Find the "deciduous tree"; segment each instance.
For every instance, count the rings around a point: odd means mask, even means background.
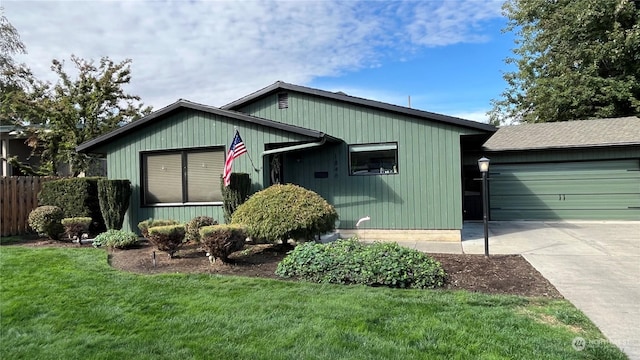
[[[493,124],[509,122],[546,122],[636,115],[640,114],[640,2],[628,0],[508,0],[504,5],[503,10],[509,21],[506,31],[515,31],[517,36],[514,56],[505,60],[509,64],[514,64],[518,70],[504,74],[508,87],[499,100],[494,100],[490,117]]]

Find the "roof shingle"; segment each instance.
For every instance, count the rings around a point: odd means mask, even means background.
[[[640,145],[640,117],[624,117],[622,118],[615,118],[558,122],[513,125],[501,127],[483,146],[487,151],[515,150],[584,147],[591,147],[625,145]]]

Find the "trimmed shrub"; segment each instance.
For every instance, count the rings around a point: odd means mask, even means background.
[[[85,178],[70,178],[46,182],[42,185],[42,189],[38,195],[38,200],[40,205],[51,205],[60,207],[63,210],[65,218],[80,217],[92,217],[92,223],[89,229],[90,233],[97,234],[107,230],[100,209],[98,197],[97,181],[102,178],[92,177],[87,177]]]
[[[308,243],[299,245],[285,258],[279,263],[276,272],[278,276],[285,278],[295,278],[307,281],[322,283],[351,284],[361,284],[371,286],[386,286],[396,288],[434,288],[444,286],[446,275],[440,263],[420,251],[403,247],[395,243],[383,243],[363,244],[354,239],[348,239],[326,244]]]
[[[137,245],[139,240],[138,235],[132,232],[114,229],[110,229],[100,234],[94,239],[93,246],[98,247],[102,246],[115,248],[122,249],[127,249],[133,247]]]
[[[125,214],[129,206],[130,197],[132,192],[131,188],[131,184],[129,180],[119,180],[99,179],[97,185],[100,210],[107,229],[121,229],[123,224]]]
[[[247,235],[244,227],[240,225],[216,225],[212,226],[206,226],[200,229],[201,242],[205,250],[216,259],[220,259],[224,262],[228,262],[228,256],[234,252],[241,250],[244,246]]]
[[[192,241],[197,243],[201,241],[200,234],[199,232],[202,227],[207,226],[217,225],[219,223],[211,217],[205,216],[197,216],[188,222],[185,227],[186,230],[185,239],[186,242]]]
[[[76,238],[81,240],[82,234],[88,233],[88,230],[92,220],[90,217],[76,217],[74,218],[65,218],[61,220],[61,223],[64,228],[65,232],[69,239],[72,239]]]
[[[31,228],[39,234],[50,238],[54,240],[59,240],[64,231],[61,221],[64,217],[62,209],[56,206],[40,206],[31,211],[28,217],[28,222]]]
[[[165,226],[154,226],[148,228],[148,238],[150,242],[156,246],[158,250],[167,252],[170,258],[173,258],[173,256],[180,246],[183,244],[185,235],[185,225],[167,225]]]
[[[233,215],[231,224],[245,224],[249,236],[273,242],[280,240],[284,243],[291,238],[298,240],[311,240],[315,236],[334,230],[338,215],[334,207],[316,193],[296,185],[288,184],[286,185],[273,185],[268,188],[254,194],[243,204],[239,206]]]
[[[248,199],[251,191],[251,180],[249,174],[245,173],[231,173],[229,186],[224,186],[224,181],[221,180],[221,189],[223,200],[224,220],[228,225],[231,221],[231,218],[236,209]]]
[[[148,239],[149,238],[148,229],[148,228],[156,226],[178,225],[180,223],[174,220],[157,220],[149,219],[143,221],[138,224],[138,228],[143,236],[144,237]]]

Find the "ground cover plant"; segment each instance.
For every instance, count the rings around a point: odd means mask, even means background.
[[[351,284],[361,284],[371,286],[384,286],[402,288],[434,288],[444,286],[446,277],[445,272],[439,263],[424,253],[416,250],[407,248],[391,242],[383,243],[364,244],[355,239],[345,239],[326,244],[316,243],[306,243],[298,245],[291,253],[278,264],[276,274],[284,278],[291,278],[320,283]]]
[[[102,246],[110,248],[124,249],[128,249],[133,247],[137,245],[139,240],[138,236],[135,233],[123,230],[110,229],[105,232],[100,234],[94,239],[93,244],[94,247],[100,247]]]
[[[208,358],[231,359],[467,359],[476,358],[543,359],[625,359],[620,351],[606,342],[593,324],[566,300],[483,294],[460,291],[395,289],[319,284],[197,274],[175,274],[141,275],[119,271],[109,266],[105,251],[95,248],[4,246],[0,250],[0,266],[3,276],[0,294],[0,358],[51,359],[124,359],[197,359]],[[587,348],[577,352],[571,345],[574,338],[579,336],[587,340]]]

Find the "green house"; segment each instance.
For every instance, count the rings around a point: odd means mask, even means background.
[[[277,82],[272,85],[220,108],[180,100],[141,119],[79,146],[77,151],[107,155],[108,178],[131,180],[133,187],[132,201],[125,222],[125,228],[135,229],[138,222],[150,218],[167,218],[185,221],[199,215],[209,215],[220,221],[223,217],[220,182],[226,155],[236,130],[243,140],[248,152],[233,161],[233,172],[250,173],[254,192],[275,183],[294,183],[317,192],[335,206],[341,219],[336,227],[346,236],[355,231],[358,220],[369,215],[371,219],[360,226],[369,239],[459,240],[463,222],[463,177],[477,177],[475,167],[465,176],[462,165],[463,151],[473,154],[496,129],[490,125],[356,97],[284,83]]]

